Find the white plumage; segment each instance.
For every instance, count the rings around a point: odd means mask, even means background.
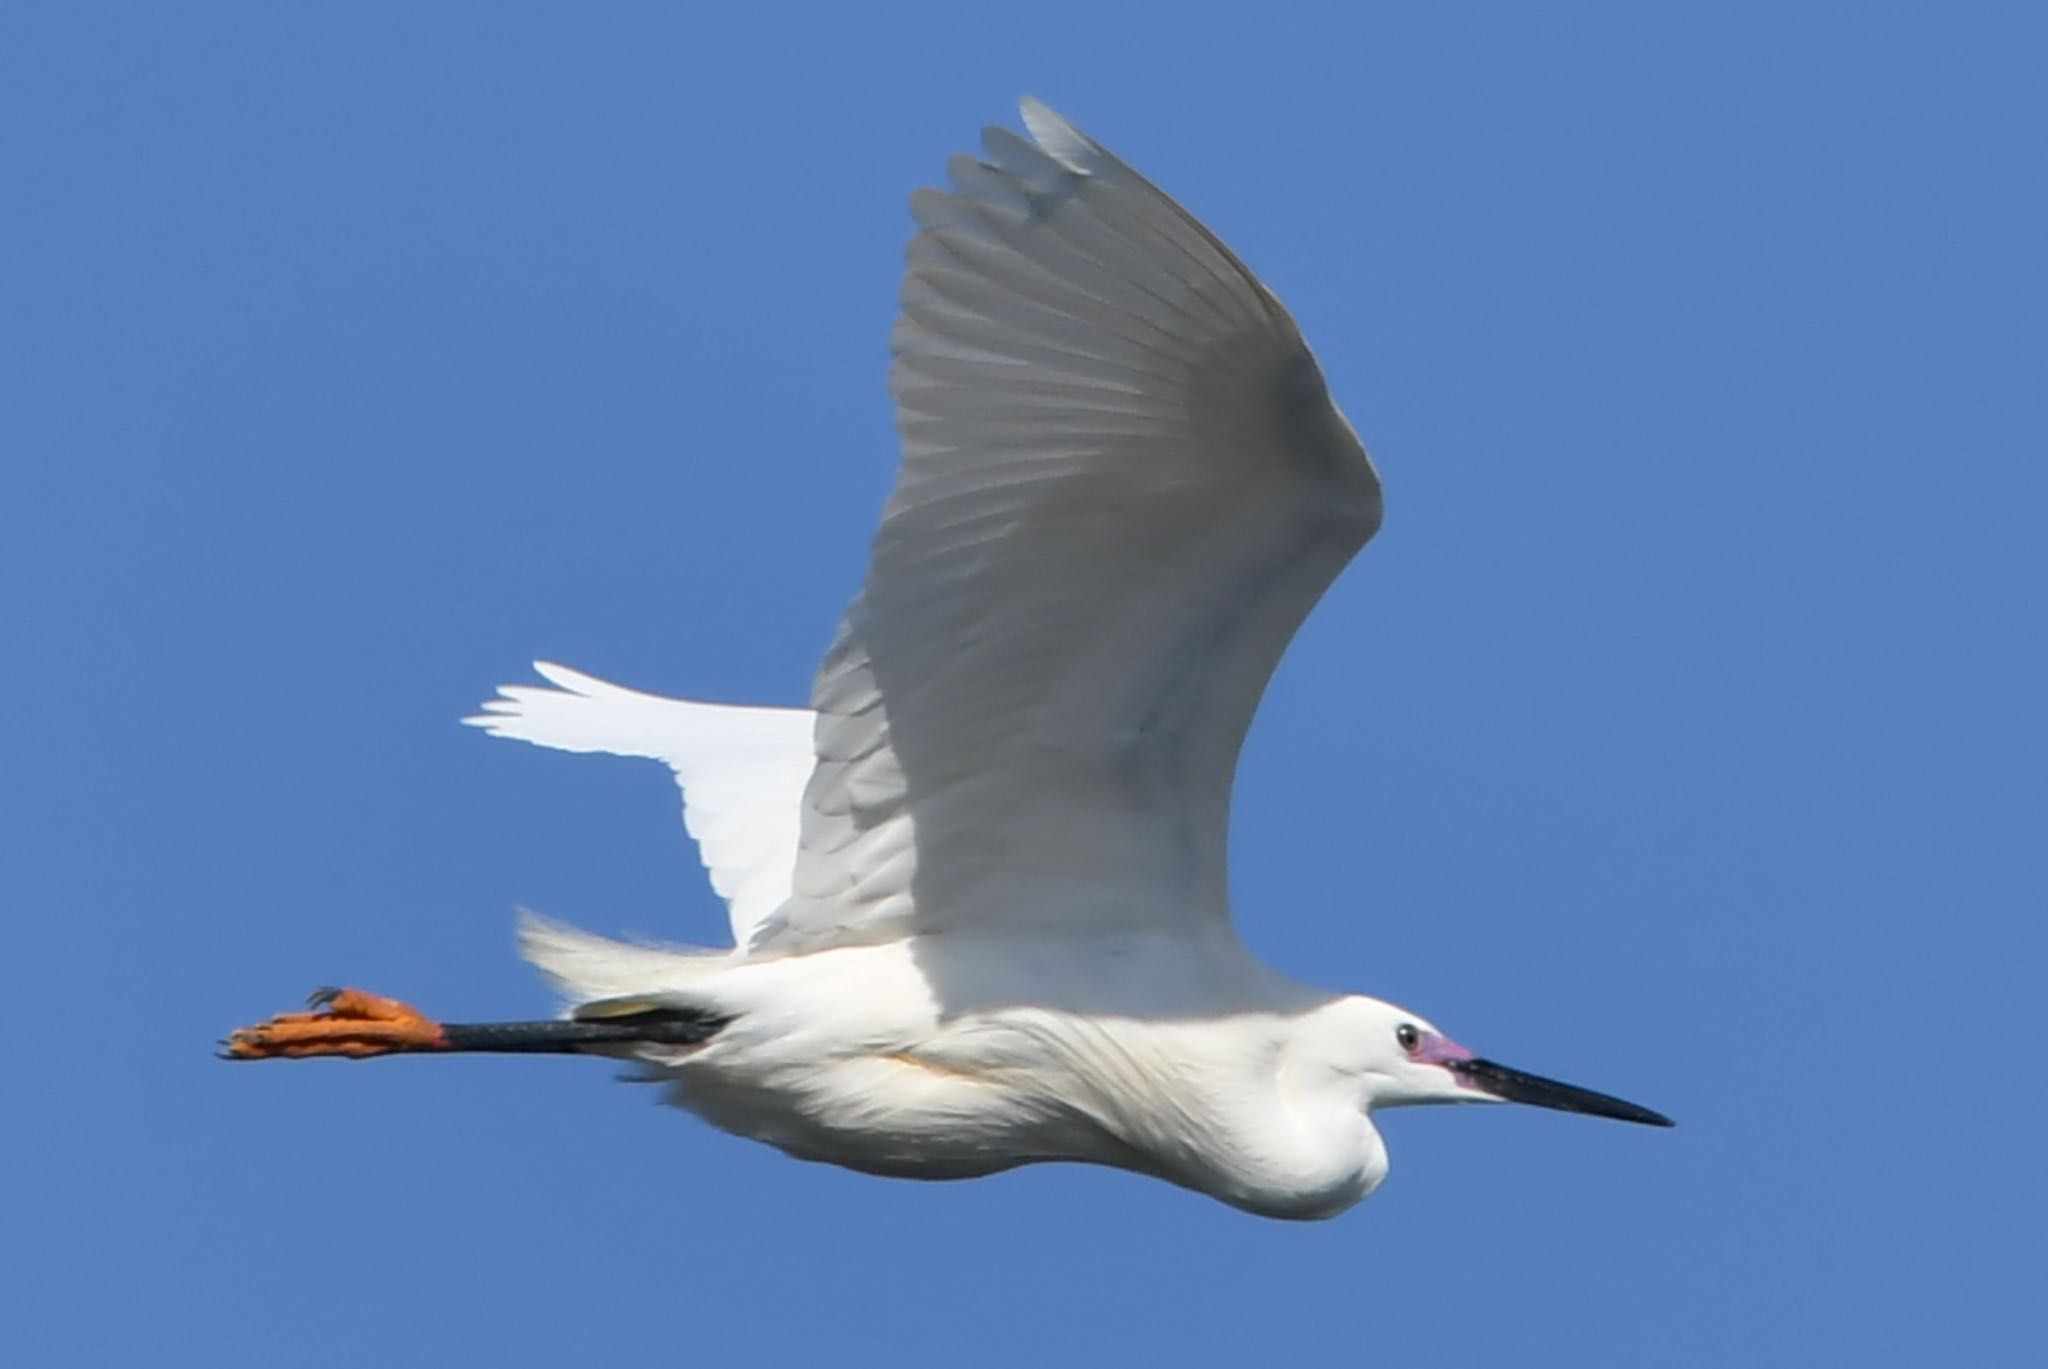
[[[534,667],[555,689],[513,685],[483,705],[486,714],[466,720],[498,735],[574,752],[600,752],[662,761],[670,767],[683,793],[685,829],[697,843],[714,889],[727,901],[735,945],[748,946],[758,928],[788,901],[798,845],[800,801],[814,768],[814,716],[809,710],[710,704],[677,700],[634,691],[558,665],[538,661]]]
[[[1211,233],[1134,171],[1043,106],[1024,104],[1032,141],[992,128],[983,160],[955,159],[951,191],[919,191],[891,375],[904,451],[867,577],[816,677],[810,711],[680,703],[541,664],[552,689],[509,685],[471,724],[548,747],[661,759],[685,789],[685,821],[731,914],[734,948],[710,953],[627,945],[530,919],[523,948],[592,1019],[669,1006],[730,1019],[707,1043],[626,1048],[708,1120],[800,1155],[888,1174],[957,1178],[1048,1158],[1095,1161],[1148,1172],[1270,1216],[1327,1216],[1371,1191],[1387,1168],[1373,1107],[1507,1097],[1655,1122],[1655,1113],[1481,1062],[1413,1015],[1376,1000],[1300,987],[1250,958],[1229,923],[1224,857],[1231,783],[1241,742],[1268,675],[1307,611],[1381,519],[1378,477],[1284,308]]]

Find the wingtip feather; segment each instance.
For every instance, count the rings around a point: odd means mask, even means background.
[[[1020,98],[1019,109],[1023,122],[1034,140],[1043,151],[1071,170],[1082,171],[1092,158],[1100,154],[1101,148],[1064,117],[1034,97],[1028,95]]]

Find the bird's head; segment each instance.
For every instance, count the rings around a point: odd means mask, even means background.
[[[1373,998],[1354,996],[1332,1003],[1312,1030],[1323,1039],[1321,1053],[1334,1069],[1354,1079],[1367,1110],[1417,1104],[1475,1102],[1515,1102],[1669,1128],[1673,1123],[1662,1114],[1618,1098],[1514,1069],[1477,1055],[1416,1014]]]

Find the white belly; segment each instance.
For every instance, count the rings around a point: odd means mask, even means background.
[[[893,1177],[944,1179],[976,1177],[1036,1161],[1069,1160],[1127,1165],[1127,1150],[1087,1119],[1066,1109],[1042,1106],[1005,1088],[901,1055],[879,1055],[758,1077],[724,1070],[683,1068],[674,1071],[673,1100],[723,1129],[770,1144],[794,1156]]]

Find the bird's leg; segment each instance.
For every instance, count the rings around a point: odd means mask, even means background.
[[[246,1060],[321,1056],[363,1058],[398,1053],[440,1052],[583,1053],[595,1048],[641,1045],[694,1046],[714,1037],[728,1019],[686,1008],[655,1008],[593,1020],[564,1020],[451,1024],[435,1021],[404,1003],[359,990],[325,988],[310,996],[310,1011],[276,1015],[265,1022],[233,1031],[221,1046],[224,1058]]]

